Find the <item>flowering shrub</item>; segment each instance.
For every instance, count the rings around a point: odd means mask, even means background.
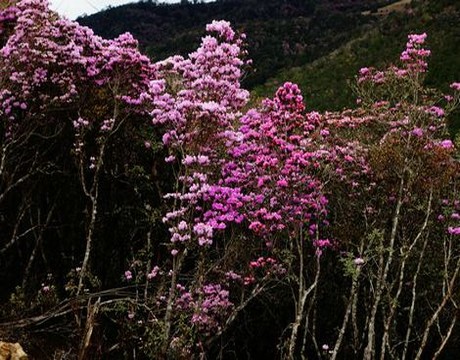
[[[423,87],[423,79],[427,69],[426,59],[431,53],[423,47],[427,35],[413,35],[408,36],[408,43],[400,58],[402,64],[382,71],[366,68],[360,70],[357,89],[359,109],[352,111],[347,124],[352,124],[354,133],[344,134],[359,140],[362,154],[366,160],[364,176],[359,177],[359,187],[367,191],[354,194],[355,198],[344,207],[331,199],[331,213],[337,208],[336,217],[353,220],[355,224],[335,222],[333,231],[340,241],[346,273],[352,277],[341,328],[335,336],[336,342],[330,357],[336,360],[345,349],[364,359],[391,356],[418,359],[429,352],[436,357],[444,350],[445,342],[433,345],[435,350],[428,350],[428,337],[435,323],[442,327],[440,337],[446,341],[452,333],[453,324],[444,318],[455,301],[451,296],[458,280],[459,262],[450,257],[439,258],[428,256],[426,251],[447,252],[454,251],[449,237],[455,232],[453,226],[437,230],[437,225],[447,214],[435,219],[437,210],[443,202],[443,194],[450,193],[456,186],[457,171],[456,150],[446,130],[445,119],[457,104],[459,93],[443,96]],[[430,286],[440,289],[438,295],[425,297],[420,279],[425,271],[430,273],[437,266],[444,268],[447,274],[443,280],[433,282]],[[341,114],[331,116],[334,124],[340,125],[338,129],[343,135]],[[362,303],[360,312],[365,312],[365,321],[357,312],[358,303]],[[429,310],[420,303],[424,300],[435,310]],[[406,324],[398,328],[392,327],[391,323]],[[336,194],[337,184],[333,184],[332,194]]]

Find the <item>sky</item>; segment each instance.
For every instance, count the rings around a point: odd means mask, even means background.
[[[115,7],[121,5],[139,1],[133,0],[50,0],[51,9],[63,15],[72,20],[74,20],[79,16],[85,14],[89,15],[102,10],[109,6]],[[180,0],[161,0],[160,3],[175,3],[180,2]]]

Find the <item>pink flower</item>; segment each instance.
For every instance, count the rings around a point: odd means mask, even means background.
[[[186,222],[185,221],[181,221],[178,225],[178,229],[179,231],[183,231],[187,230],[188,226]]]
[[[355,258],[353,262],[354,262],[355,265],[359,266],[363,265],[365,261],[364,260],[363,258],[359,257],[357,258]]]
[[[128,270],[126,271],[125,271],[124,275],[126,280],[128,281],[132,279],[133,275],[132,277],[132,272]]]
[[[172,251],[171,249],[171,254],[172,256],[176,256],[177,255],[179,251],[177,249],[173,249]]]
[[[330,240],[326,239],[315,240],[314,245],[318,248],[322,248],[329,247],[331,244]]]
[[[455,82],[451,84],[450,87],[450,88],[454,89],[452,90],[460,91],[460,82]]]
[[[244,285],[248,285],[252,284],[255,280],[256,279],[252,276],[247,276],[249,277],[245,277],[243,281]]]
[[[454,146],[451,140],[445,140],[441,141],[440,145],[442,148],[449,149],[453,148]]]
[[[199,237],[198,240],[199,245],[201,246],[212,245],[212,239],[204,237]]]
[[[226,40],[229,41],[233,40],[235,34],[232,28],[231,27],[229,22],[225,21],[218,21],[214,20],[211,24],[208,24],[205,29],[209,32],[215,31],[216,32]]]
[[[284,179],[279,180],[277,181],[277,185],[280,187],[286,187],[288,186],[288,182]]]
[[[426,32],[421,34],[412,34],[408,35],[409,41],[409,42],[417,44],[422,44],[424,43],[427,36]]]
[[[201,155],[200,154],[197,158],[199,164],[201,165],[205,165],[209,163],[209,157],[207,156]]]
[[[369,75],[370,69],[366,67],[364,67],[359,70],[359,74],[362,76],[366,76],[368,73]]]
[[[418,137],[424,136],[423,135],[423,129],[419,128],[414,128],[411,133],[415,136]]]
[[[155,266],[152,270],[147,276],[148,279],[150,280],[156,277],[158,273],[160,270],[161,269],[157,266]]]
[[[429,108],[427,112],[432,114],[436,116],[437,117],[443,117],[444,115],[445,114],[443,109],[439,107],[435,106],[433,106]]]
[[[456,213],[454,213],[451,215],[451,219],[458,220],[460,219],[460,214]]]
[[[460,235],[460,227],[449,227],[448,229],[448,233],[452,235]]]
[[[183,164],[185,165],[189,165],[193,164],[196,160],[196,157],[190,156],[191,155],[186,155],[186,156],[182,161]]]
[[[228,279],[233,280],[240,280],[241,278],[241,276],[232,271],[230,271],[225,274]]]

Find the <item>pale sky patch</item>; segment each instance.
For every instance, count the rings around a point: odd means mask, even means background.
[[[89,15],[103,10],[110,6],[114,7],[129,3],[138,2],[134,0],[50,0],[51,9],[68,18],[74,20],[79,16],[84,14]],[[180,0],[160,0],[159,3],[175,3],[180,2]]]

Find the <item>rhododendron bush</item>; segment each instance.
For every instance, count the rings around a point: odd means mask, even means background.
[[[447,120],[459,102],[460,85],[454,82],[450,95],[423,86],[430,51],[424,48],[427,34],[411,34],[397,64],[384,69],[362,68],[356,81],[357,106],[353,109],[322,113],[309,110],[297,85],[287,82],[272,97],[249,109],[250,93],[240,86],[249,62],[244,40],[225,20],[210,23],[198,49],[185,57],[175,56],[154,64],[137,50],[137,42],[128,33],[107,41],[93,34],[91,30],[55,15],[44,0],[9,1],[0,8],[0,116],[1,120],[0,209],[2,304],[0,333],[14,340],[24,339],[31,352],[38,352],[44,341],[35,339],[34,328],[47,333],[56,355],[65,350],[82,359],[103,357],[196,358],[251,354],[262,356],[256,345],[234,346],[244,335],[245,327],[273,336],[259,341],[274,358],[435,358],[448,351],[458,334],[460,201],[458,194],[458,150],[446,129]],[[70,335],[63,343],[55,339],[64,329]],[[259,317],[260,310],[276,321]]]

